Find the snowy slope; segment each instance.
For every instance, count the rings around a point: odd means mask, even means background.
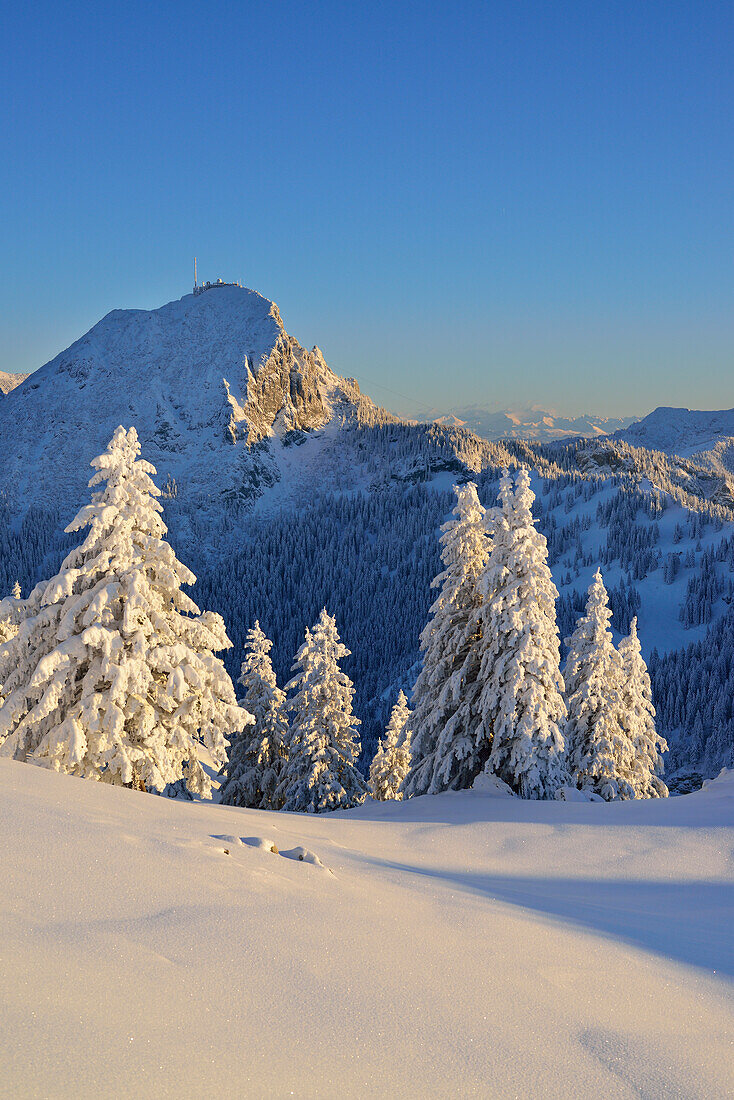
[[[26,765],[0,760],[0,907],[1,1093],[8,1096],[241,1096],[724,1097],[732,1091],[733,786],[731,777],[687,798],[629,804],[528,803],[471,792],[365,806],[349,813],[308,817],[182,803],[60,776]]]
[[[634,581],[642,603],[636,612],[646,659],[654,648],[663,653],[687,645],[705,636],[708,624],[685,628],[679,618],[680,607],[685,597],[687,583],[698,567],[689,569],[682,566],[673,583],[665,584],[661,568],[652,570],[645,576]],[[610,485],[603,485],[588,502],[580,499],[571,504],[566,494],[561,495],[563,502],[548,513],[559,526],[586,517],[590,525],[577,536],[591,563],[574,570],[569,584],[565,579],[573,564],[573,555],[569,552],[552,565],[554,580],[562,596],[574,590],[585,596],[594,573],[602,557],[608,534],[607,529],[599,525],[596,516],[598,504],[610,502],[616,490]],[[701,536],[691,537],[686,528],[686,510],[670,500],[663,515],[653,522],[638,515],[637,523],[645,529],[654,522],[659,534],[659,542],[655,545],[662,555],[674,552],[682,558],[691,550],[699,561],[702,550],[716,547],[724,534],[734,534],[734,525],[727,523],[720,532],[709,525]],[[617,559],[602,566],[606,587],[611,588],[619,585],[626,572]],[[612,620],[611,626],[617,642],[628,630],[629,622]],[[716,616],[723,614],[727,606],[722,599],[715,607]],[[674,533],[677,526],[684,532],[677,542]],[[542,493],[542,484],[536,479],[537,493]]]
[[[267,444],[251,451],[248,446],[275,436],[287,439],[295,432],[320,427],[332,419],[376,412],[353,381],[339,379],[327,366],[318,348],[306,352],[285,330],[276,305],[256,292],[226,285],[196,296],[189,295],[155,310],[115,310],[0,403],[0,444],[3,454],[0,486],[12,504],[23,505],[41,496],[46,503],[73,511],[84,494],[90,459],[105,446],[117,424],[136,426],[146,458],[156,465],[162,485],[175,480],[177,493],[189,500],[252,499],[276,474]]]
[[[633,445],[687,457],[713,448],[720,442],[734,436],[734,409],[719,411],[699,411],[680,408],[658,407],[645,418],[614,434],[615,438],[622,439]]]
[[[28,374],[14,373],[8,373],[0,370],[0,399],[5,395],[18,386],[29,376]]]

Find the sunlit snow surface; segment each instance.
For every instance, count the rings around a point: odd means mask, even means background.
[[[405,804],[367,804],[357,811],[311,818],[178,802],[65,777],[0,759],[0,1096],[245,1096],[720,1097],[731,1095],[734,779],[730,774],[695,795],[661,801],[619,804],[531,803],[474,792],[417,798]]]
[[[0,399],[23,382],[29,375],[17,373],[15,374],[10,374],[0,370]]]

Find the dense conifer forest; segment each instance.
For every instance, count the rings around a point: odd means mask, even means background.
[[[681,462],[621,444],[596,445],[594,469],[583,444],[489,444],[466,432],[431,426],[385,424],[342,431],[326,484],[295,504],[264,510],[232,506],[210,510],[187,503],[170,483],[163,491],[163,506],[172,544],[198,576],[197,600],[223,615],[234,648],[223,655],[230,675],[237,678],[246,634],[257,619],[274,643],[273,662],[279,684],[286,683],[305,628],[327,606],[350,653],[342,665],[355,684],[354,710],[361,719],[362,769],[367,770],[399,689],[413,687],[419,658],[418,642],[432,599],[430,582],[440,569],[438,533],[453,505],[452,483],[473,478],[484,507],[494,508],[502,465],[527,460],[534,464],[534,514],[548,542],[549,559],[559,591],[557,614],[562,650],[583,608],[585,589],[597,564],[604,569],[614,632],[621,637],[637,614],[644,647],[651,615],[660,617],[658,591],[664,590],[672,643],[647,645],[658,723],[671,744],[666,768],[694,767],[709,775],[733,760],[732,675],[734,629],[728,609],[734,590],[734,534],[728,508],[678,485]],[[53,574],[74,540],[62,532],[66,518],[39,500],[19,520],[6,502],[0,504],[0,592],[8,595],[17,580],[25,595],[40,578]],[[643,477],[655,468],[656,490]]]

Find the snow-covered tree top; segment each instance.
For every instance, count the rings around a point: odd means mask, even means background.
[[[321,612],[315,625],[311,628],[306,628],[304,641],[296,655],[293,666],[294,671],[305,663],[312,664],[313,660],[312,654],[317,653],[316,663],[336,662],[344,657],[349,656],[351,652],[341,641],[339,637],[335,616],[331,616],[324,607]]]
[[[269,654],[273,647],[273,643],[262,630],[257,620],[253,627],[248,630],[245,640],[245,653],[241,668],[239,683],[253,691],[253,684],[261,684],[268,690],[284,700],[284,693],[278,689],[275,675]]]
[[[261,628],[259,620],[255,620],[254,626],[247,631],[245,642],[246,656],[246,660],[251,657],[258,657],[269,654],[273,647],[273,642],[265,634]]]
[[[586,646],[600,645],[603,639],[605,645],[612,645],[612,635],[609,623],[612,617],[612,612],[609,606],[607,592],[600,569],[597,568],[587,592],[587,597],[584,615],[579,618],[572,636],[566,640],[566,645],[578,650],[581,638],[586,639]]]
[[[407,697],[405,691],[401,689],[399,692],[396,702],[395,707],[401,711],[407,708]],[[393,712],[395,709],[393,707]]]

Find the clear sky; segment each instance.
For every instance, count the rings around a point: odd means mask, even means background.
[[[155,307],[190,290],[194,253],[202,278],[238,279],[277,301],[288,329],[305,345],[319,343],[334,370],[357,377],[372,397],[397,410],[539,402],[565,413],[640,414],[659,404],[707,408],[734,407],[734,3],[712,1],[400,3],[309,1],[90,2],[0,2],[0,59],[4,94],[0,120],[0,231],[2,266],[0,370],[30,371],[55,355],[112,308]]]

